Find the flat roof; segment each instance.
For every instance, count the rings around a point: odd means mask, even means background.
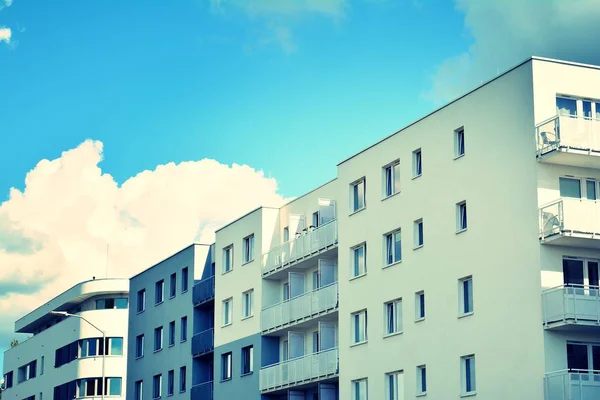
[[[195,246],[207,246],[209,247],[213,244],[197,243],[193,243],[176,252],[172,254],[158,262],[140,272],[130,277],[129,279],[132,279],[158,266],[164,262],[191,248]]]
[[[221,230],[244,218],[248,216],[253,213],[262,209],[274,209],[278,210],[281,208],[269,206],[260,206],[250,211],[235,219],[221,227],[216,230],[215,229],[215,234]]]

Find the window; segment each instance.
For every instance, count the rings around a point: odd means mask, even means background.
[[[422,175],[422,153],[421,149],[416,149],[418,150],[413,151],[412,155],[413,165],[413,179]]]
[[[402,371],[398,371],[394,372],[388,373],[385,376],[385,400],[398,400],[403,399],[404,389],[404,379]]]
[[[254,235],[251,235],[243,239],[243,262],[246,263],[250,262],[254,260]]]
[[[160,374],[153,376],[153,399],[157,399],[161,397],[162,387],[162,376],[163,375]]]
[[[567,342],[567,367],[569,372],[582,371],[597,371],[600,366],[600,346],[596,343],[572,342]]]
[[[248,318],[252,316],[253,314],[253,289],[243,293],[242,296],[243,318]]]
[[[556,102],[557,114],[564,116],[577,116],[577,99],[557,97]]]
[[[559,177],[559,184],[560,196],[562,197],[581,198],[581,184],[579,179],[571,178]]]
[[[474,310],[473,305],[473,282],[472,277],[467,277],[459,280],[459,308],[460,306],[459,315],[468,315],[472,314]]]
[[[143,400],[143,380],[140,380],[135,382],[135,400]]]
[[[290,296],[290,291],[289,282],[284,282],[282,286],[282,289],[283,301],[285,301],[289,300]]]
[[[176,296],[176,281],[177,281],[176,277],[176,273],[174,273],[170,275],[170,285],[169,290],[170,288],[170,298],[172,298]]]
[[[36,377],[37,369],[37,360],[34,360],[18,368],[17,375],[17,383],[19,383],[32,379]]]
[[[319,226],[319,211],[317,211],[312,214],[312,225],[315,229],[316,228]]]
[[[157,305],[163,302],[164,300],[164,280],[161,280],[155,283],[155,305]]]
[[[422,291],[415,293],[415,320],[418,321],[425,319],[425,295],[423,291]]]
[[[142,334],[137,336],[136,337],[136,343],[135,354],[136,358],[140,358],[144,356],[144,335]]]
[[[319,352],[320,341],[319,338],[319,331],[314,331],[312,335],[313,353],[315,353]]]
[[[366,243],[363,243],[351,249],[352,255],[352,266],[351,277],[357,277],[366,274],[367,270],[366,269]]]
[[[320,282],[320,274],[318,270],[314,270],[312,274],[312,289],[314,290],[316,290],[321,287]]]
[[[105,378],[107,379],[108,393],[110,396],[120,396],[122,391],[121,387],[122,385],[122,378],[115,377],[113,378]]]
[[[382,168],[383,179],[383,191],[382,195],[384,199],[396,193],[400,192],[400,163],[398,159]]]
[[[180,372],[179,391],[181,392],[185,392],[186,390],[186,378],[187,380],[186,373],[186,368],[187,367],[184,366],[180,367]],[[211,375],[211,380],[212,378],[212,373]]]
[[[417,395],[422,395],[426,394],[427,388],[426,369],[426,365],[422,365],[417,367],[417,392],[416,390]]]
[[[108,353],[110,355],[123,355],[123,338],[119,337],[115,337],[113,338],[108,338],[106,339],[107,343]]]
[[[368,387],[367,378],[363,378],[365,379],[354,380],[351,382],[352,388],[351,392],[352,400],[368,400]]]
[[[384,304],[385,315],[384,330],[384,336],[391,335],[402,331],[402,299],[397,299],[392,301],[391,301]]]
[[[588,180],[590,179],[586,180],[586,198],[589,200],[597,200],[596,181],[594,180]]]
[[[351,207],[350,212],[356,212],[366,207],[366,181],[364,177],[358,181],[355,182],[350,185],[351,189],[351,197],[350,201]]]
[[[41,356],[40,365],[40,375],[43,375],[44,374],[44,370],[45,358],[44,356]]]
[[[464,128],[458,128],[454,133],[454,154],[455,158],[462,157],[465,153],[465,147]]]
[[[189,271],[188,267],[186,267],[182,269],[181,283],[181,292],[183,293],[188,291],[189,285]]]
[[[145,309],[146,297],[146,293],[145,289],[141,289],[143,290],[138,291],[137,296],[137,312],[139,313],[144,311]]]
[[[423,246],[424,244],[424,232],[423,221],[424,220],[420,219],[414,222],[414,248],[419,248]]]
[[[228,299],[224,300],[222,304],[223,305],[222,310],[223,315],[222,316],[222,322],[223,326],[231,325],[232,321],[232,298]]]
[[[352,334],[351,339],[351,343],[354,344],[362,343],[367,341],[367,309],[351,314]]]
[[[290,240],[289,235],[289,227],[284,227],[283,230],[283,241],[284,243],[289,241]]]
[[[230,352],[223,354],[221,356],[221,380],[223,381],[231,379],[232,375],[232,354],[233,353]]]
[[[384,236],[385,266],[389,266],[400,261],[401,261],[401,231],[397,230]]]
[[[461,202],[456,204],[456,228],[457,232],[461,232],[467,229],[467,208],[466,203],[467,202],[463,201]]]
[[[233,267],[233,245],[231,245],[223,249],[223,273],[226,273],[231,271]]]
[[[461,395],[471,394],[476,391],[475,368],[475,355],[470,355],[461,357]]]
[[[161,350],[163,347],[163,326],[155,328],[154,333],[154,350],[155,352]]]
[[[242,375],[244,375],[249,374],[253,372],[253,346],[248,346],[243,348],[242,349]]]
[[[5,389],[11,388],[13,385],[13,371],[9,371],[8,373],[4,374],[4,383]]]
[[[168,373],[168,379],[167,392],[167,396],[172,396],[174,393],[174,370],[169,370]]]
[[[171,321],[169,324],[169,346],[174,346],[175,342],[175,321]]]
[[[180,341],[183,342],[187,340],[187,316],[185,316],[181,318],[180,327]]]

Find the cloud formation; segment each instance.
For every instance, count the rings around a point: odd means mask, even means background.
[[[2,26],[0,26],[0,42],[6,42],[4,43],[10,44],[11,42],[12,32],[10,28]]]
[[[106,257],[108,244],[108,274],[112,277],[130,277],[194,242],[212,243],[215,229],[259,205],[280,206],[285,200],[277,192],[277,181],[248,166],[240,165],[227,166],[209,159],[156,166],[154,170],[143,171],[119,186],[109,174],[103,172],[99,166],[103,155],[102,142],[88,140],[54,160],[42,160],[27,175],[24,190],[11,189],[9,199],[0,205],[0,331],[0,335],[12,332],[14,320],[80,281],[105,276]]]
[[[433,77],[431,91],[425,95],[437,102],[447,101],[469,90],[532,55],[588,63],[600,63],[600,53],[594,44],[600,36],[600,6],[597,0],[455,0],[457,9],[465,13],[465,28],[472,36],[474,40],[468,51],[445,60],[437,69]]]

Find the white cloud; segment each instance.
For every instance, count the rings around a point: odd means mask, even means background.
[[[11,29],[6,27],[0,26],[0,42],[4,42],[3,41],[6,43],[9,44],[11,43],[11,39],[12,33]]]
[[[13,2],[13,0],[4,0],[5,6],[8,7],[12,6]]]
[[[65,152],[57,160],[41,160],[26,176],[24,192],[11,188],[9,199],[0,205],[0,334],[11,331],[14,320],[79,281],[105,275],[106,246],[109,245],[109,276],[130,277],[195,241],[210,243],[214,240],[214,229],[260,205],[280,205],[284,200],[277,192],[277,182],[248,166],[234,165],[230,167],[208,159],[177,164],[158,165],[155,170],[141,172],[119,186],[109,174],[104,173],[98,165],[102,158],[103,143],[88,140],[76,148]]]
[[[532,55],[590,63],[600,63],[600,55],[595,44],[600,36],[600,8],[598,0],[531,0],[527,1],[507,0],[455,0],[457,9],[465,13],[465,28],[472,36],[474,40],[468,51],[445,60],[438,68],[433,78],[431,92],[427,95],[437,101],[446,101],[459,95]]]

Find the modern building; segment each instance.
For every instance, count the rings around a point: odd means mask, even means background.
[[[126,376],[129,280],[125,279],[98,279],[79,283],[15,322],[15,332],[33,335],[4,353],[4,383],[5,389],[2,393],[3,400],[64,400],[82,397],[124,399]]]
[[[197,366],[196,360],[192,358],[192,350],[197,347],[198,338],[195,334],[207,329],[211,316],[200,314],[194,307],[194,301],[199,294],[194,284],[202,278],[212,275],[211,245],[193,244],[130,279],[129,339],[128,343],[131,353],[128,358],[127,398],[132,400],[153,399],[171,397],[175,399],[190,399],[194,383],[209,382],[208,371],[192,372]],[[206,373],[204,377],[197,376],[202,372]],[[207,339],[212,345],[212,336]],[[212,353],[205,351],[206,355]]]

